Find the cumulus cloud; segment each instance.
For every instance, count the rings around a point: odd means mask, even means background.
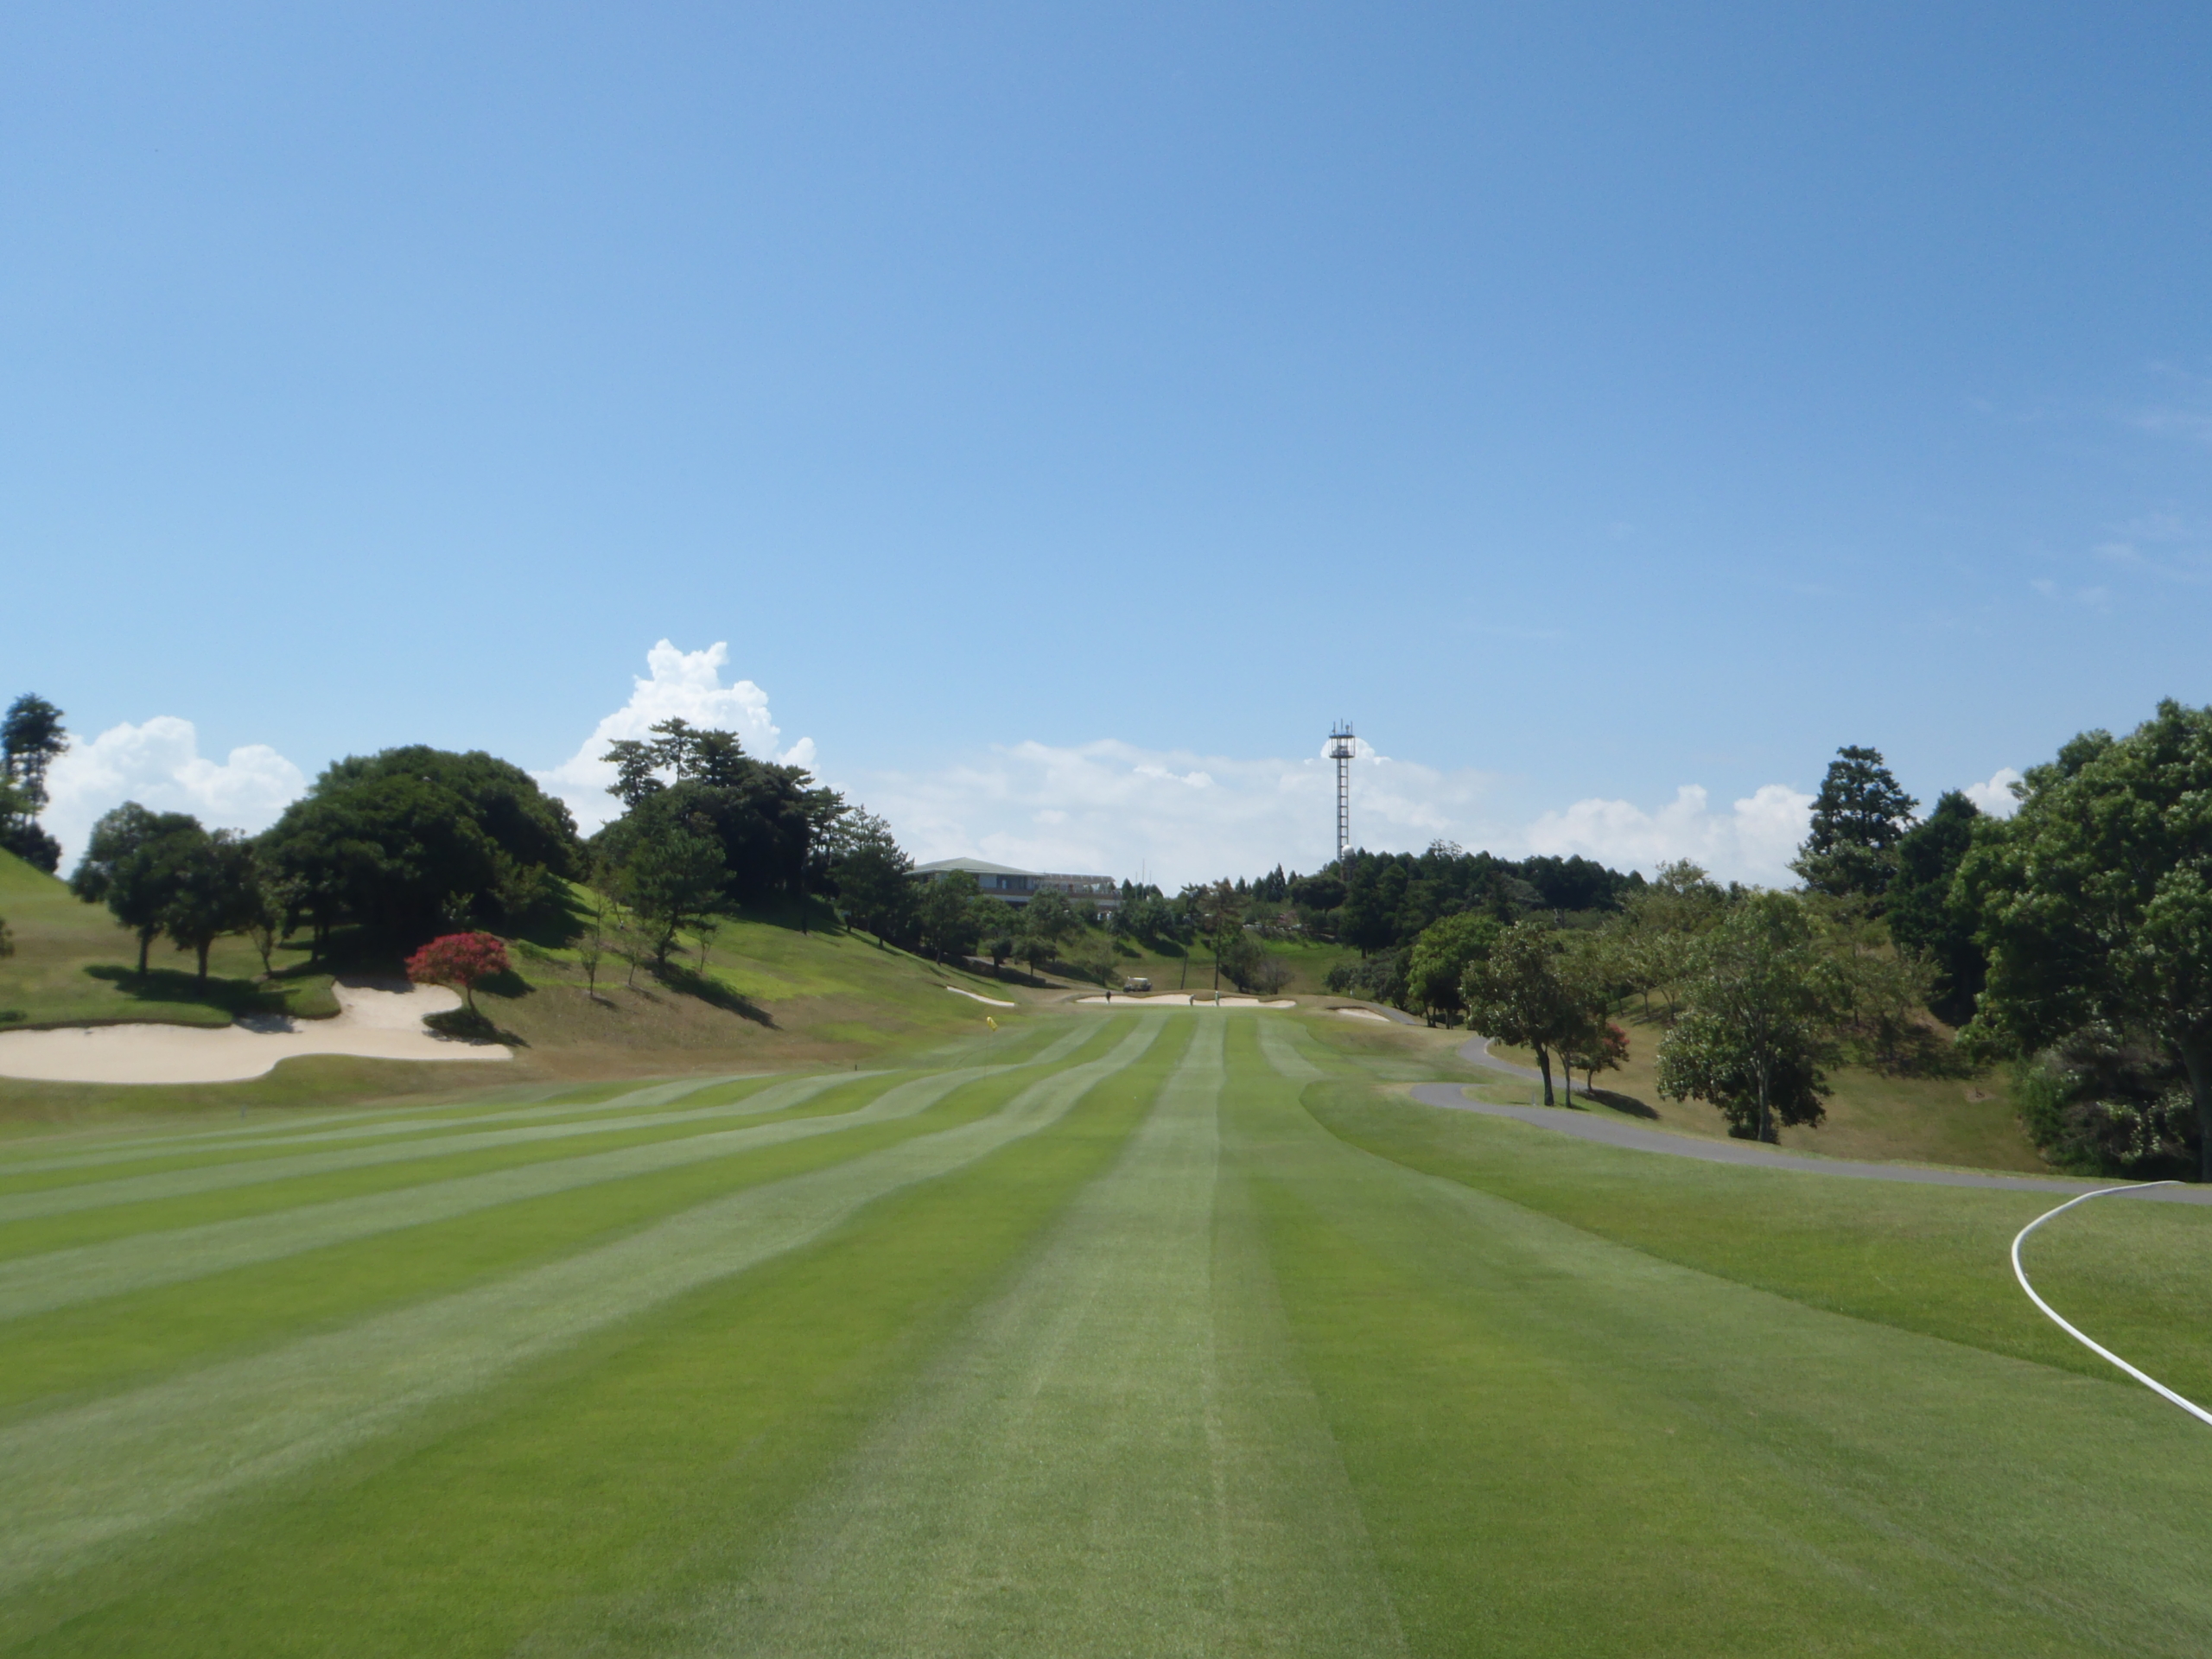
[[[1143,749],[1110,740],[1067,748],[1031,742],[995,748],[938,772],[879,774],[864,781],[868,804],[884,813],[918,860],[973,855],[1022,868],[1147,878],[1169,889],[1227,874],[1255,874],[1280,862],[1311,871],[1333,857],[1334,766],[1320,753],[1302,759],[1249,760]],[[1526,822],[1509,812],[1503,779],[1471,770],[1442,771],[1382,755],[1363,741],[1353,774],[1353,841],[1371,850],[1418,850],[1440,840],[1517,857],[1529,853],[1580,854],[1622,868],[1652,869],[1688,856],[1724,879],[1781,886],[1794,880],[1786,867],[1805,835],[1813,797],[1783,785],[1767,785],[1725,811],[1711,808],[1705,789],[1688,785],[1654,812],[1622,800],[1587,799]]]
[[[1702,786],[1680,785],[1674,800],[1650,812],[1624,800],[1590,798],[1541,816],[1526,831],[1527,844],[1535,852],[1564,856],[1580,855],[1617,868],[1653,871],[1658,865],[1687,857],[1719,877],[1766,886],[1783,886],[1794,880],[1787,867],[1807,833],[1814,798],[1782,784],[1770,784],[1738,800],[1726,813],[1713,810]]]
[[[1243,760],[1145,749],[1105,739],[1073,747],[1026,742],[996,748],[937,772],[882,772],[865,779],[859,791],[872,809],[884,813],[918,860],[973,855],[1022,868],[1151,879],[1171,891],[1184,883],[1266,870],[1280,861],[1312,870],[1333,858],[1335,766],[1320,753],[1301,759]],[[1354,764],[1354,840],[1369,849],[1397,850],[1481,832],[1497,780],[1471,771],[1445,772],[1382,755],[1363,742]]]
[[[814,765],[815,745],[810,737],[779,750],[780,731],[770,716],[767,693],[749,679],[722,686],[720,675],[729,657],[726,641],[703,651],[685,652],[664,638],[647,653],[648,676],[635,678],[629,702],[605,716],[569,760],[556,767],[534,774],[543,788],[563,799],[588,832],[619,814],[620,804],[605,791],[615,779],[615,769],[601,759],[610,743],[621,739],[646,739],[653,724],[679,716],[696,726],[736,733],[748,753],[805,767]]]
[[[71,747],[54,762],[48,779],[51,799],[41,822],[64,847],[64,868],[79,855],[97,817],[126,800],[135,800],[153,810],[191,812],[212,828],[264,829],[304,791],[307,780],[300,768],[267,745],[235,747],[222,764],[199,755],[194,723],[174,716],[157,716],[141,724],[120,724]]]
[[[2000,818],[2010,817],[2018,810],[2018,801],[2011,786],[2023,780],[2023,773],[2012,767],[2000,767],[1986,782],[1967,785],[1961,791],[1984,813]]]

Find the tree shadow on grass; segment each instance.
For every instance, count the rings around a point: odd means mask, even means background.
[[[476,989],[480,994],[487,994],[512,1000],[535,995],[537,988],[511,967],[503,972],[486,977],[477,982]]]
[[[1613,1090],[1584,1089],[1576,1098],[1594,1102],[1624,1115],[1656,1122],[1660,1116],[1656,1110],[1639,1098]]]
[[[463,1007],[423,1016],[423,1026],[442,1035],[471,1041],[494,1042],[514,1047],[529,1047],[527,1041],[518,1034],[499,1027],[480,1008]]]
[[[283,993],[251,980],[211,976],[203,987],[190,970],[152,969],[143,974],[124,964],[92,964],[83,969],[86,976],[109,982],[125,996],[142,1001],[202,1006],[224,1011],[233,1018],[255,1015],[283,1015],[289,1011]]]
[[[656,969],[656,977],[671,988],[766,1027],[776,1028],[772,1014],[721,982],[672,959]]]

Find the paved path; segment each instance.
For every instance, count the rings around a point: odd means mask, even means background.
[[[1460,1084],[1415,1084],[1410,1094],[1425,1104],[1513,1119],[1591,1141],[1709,1161],[1908,1183],[2079,1194],[2103,1187],[2127,1184],[2009,1175],[1907,1165],[1866,1162],[1787,1154],[1751,1141],[1707,1141],[1636,1126],[1590,1112],[1569,1109],[1495,1105],[1468,1099]],[[1459,1049],[1462,1059],[1526,1081],[1538,1078],[1536,1071],[1491,1057],[1488,1038],[1476,1038]],[[2145,1201],[2212,1204],[2212,1186],[2158,1188],[2141,1194]]]

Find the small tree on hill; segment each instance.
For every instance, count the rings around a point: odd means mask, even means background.
[[[146,974],[150,942],[162,931],[188,860],[207,834],[195,817],[181,813],[156,813],[135,802],[125,802],[95,823],[86,851],[69,882],[72,892],[86,903],[105,902],[118,922],[136,933],[139,948],[137,972]]]
[[[509,971],[510,965],[503,941],[491,934],[472,931],[443,936],[429,942],[407,959],[404,969],[410,981],[461,988],[468,1011],[474,1013],[474,988],[480,982]]]
[[[1570,1075],[1577,1068],[1586,1072],[1586,1094],[1594,1095],[1594,1077],[1599,1071],[1615,1070],[1625,1063],[1630,1049],[1627,1033],[1616,1022],[1592,1020],[1578,1038],[1568,1044],[1562,1054],[1563,1065]]]
[[[1048,890],[1036,894],[1022,911],[1016,952],[1027,964],[1034,979],[1040,963],[1052,959],[1080,925],[1064,895]]]
[[[185,851],[175,868],[173,885],[161,914],[162,925],[179,950],[196,953],[197,985],[206,988],[212,943],[219,936],[246,931],[263,911],[251,844],[240,832],[226,830],[202,836]]]
[[[595,892],[591,894],[589,910],[586,912],[583,927],[575,946],[577,961],[587,975],[587,998],[596,1001],[595,982],[596,972],[607,950],[608,944],[607,913],[608,903],[605,897]]]
[[[922,943],[940,963],[948,954],[962,960],[974,949],[977,938],[973,904],[980,890],[974,874],[962,871],[953,871],[937,876],[925,883],[915,907]]]
[[[1471,1025],[1494,1039],[1534,1049],[1541,1074],[1545,1104],[1554,1104],[1551,1058],[1581,1040],[1591,1020],[1587,993],[1573,964],[1565,959],[1565,937],[1548,921],[1518,921],[1503,932],[1487,957],[1472,960],[1465,971],[1461,992]]]
[[[1772,1142],[1778,1125],[1818,1123],[1825,1114],[1821,1100],[1829,1091],[1821,1068],[1832,1054],[1843,994],[1838,965],[1825,947],[1808,905],[1792,894],[1760,892],[1741,901],[1701,944],[1700,969],[1688,988],[1688,1009],[1663,1040],[1659,1055],[1659,1092],[1671,1099],[1703,1098],[1722,1110],[1736,1136]]]
[[[705,915],[721,897],[726,870],[723,851],[717,841],[671,823],[658,823],[638,842],[621,874],[622,893],[645,931],[656,966],[664,966],[682,928]]]
[[[1014,907],[994,895],[982,895],[972,901],[971,914],[978,932],[978,948],[991,959],[995,972],[1015,952],[1020,919]]]

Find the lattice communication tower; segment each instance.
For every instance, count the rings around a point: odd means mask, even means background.
[[[1349,811],[1351,764],[1358,751],[1351,723],[1343,720],[1330,734],[1328,756],[1337,763],[1337,812],[1336,825],[1337,860],[1340,865],[1347,859],[1351,849]]]

